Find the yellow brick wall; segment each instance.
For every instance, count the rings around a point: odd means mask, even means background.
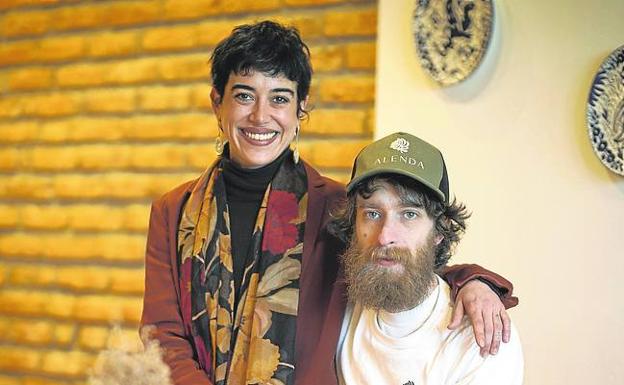
[[[354,155],[372,137],[376,26],[376,0],[262,0],[246,1],[212,0],[93,0],[0,0],[0,385],[83,384],[96,353],[104,346],[112,323],[121,324],[124,335],[134,340],[141,309],[145,239],[151,200],[181,182],[193,178],[214,159],[215,120],[209,108],[209,74],[207,62],[212,47],[236,25],[266,18],[275,19],[298,27],[311,48],[315,72],[310,99],[315,108],[302,130],[301,154],[325,173],[345,181]]]

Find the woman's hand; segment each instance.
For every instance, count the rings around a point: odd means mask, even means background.
[[[470,318],[477,343],[481,348],[480,354],[485,357],[489,354],[497,354],[501,340],[505,343],[509,341],[511,332],[510,320],[504,307],[497,294],[486,284],[478,280],[474,279],[462,287],[459,291],[456,300],[450,324],[448,326],[449,329],[455,329],[460,326],[463,316],[466,315]]]

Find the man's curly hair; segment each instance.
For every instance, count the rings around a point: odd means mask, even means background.
[[[411,178],[396,174],[381,174],[362,181],[351,190],[346,199],[336,205],[331,211],[331,220],[328,226],[328,231],[347,244],[353,240],[357,209],[356,204],[358,195],[365,199],[370,198],[374,192],[380,188],[383,182],[388,183],[395,188],[401,200],[407,204],[424,208],[429,217],[434,221],[434,227],[435,235],[441,235],[442,239],[436,249],[434,268],[438,269],[446,265],[466,228],[466,221],[471,215],[466,209],[465,205],[454,200],[449,204],[443,203],[423,185]]]

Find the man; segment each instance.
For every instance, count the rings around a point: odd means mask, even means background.
[[[448,178],[443,157],[437,148],[410,134],[395,133],[365,147],[356,158],[351,181],[347,186],[348,199],[345,206],[336,214],[330,231],[351,243],[343,258],[350,303],[344,318],[336,359],[340,384],[410,385],[419,384],[522,384],[523,360],[519,338],[513,326],[510,342],[496,355],[483,358],[472,334],[472,328],[466,319],[458,329],[449,330],[447,326],[453,310],[449,287],[435,272],[445,266],[454,247],[465,229],[465,221],[469,216],[464,205],[449,200]]]

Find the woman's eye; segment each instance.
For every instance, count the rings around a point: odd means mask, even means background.
[[[242,102],[246,102],[251,101],[253,100],[253,96],[247,93],[240,93],[235,95],[235,99],[236,99]]]
[[[290,102],[290,99],[287,98],[283,96],[275,96],[273,99],[274,103],[281,104],[285,104]]]

